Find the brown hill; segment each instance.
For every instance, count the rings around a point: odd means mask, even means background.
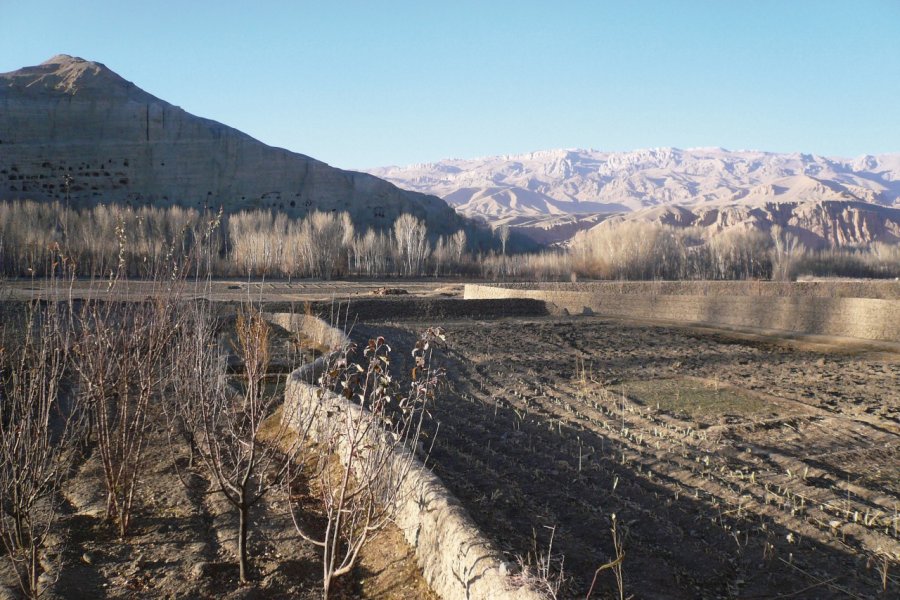
[[[223,206],[228,213],[251,208],[271,208],[299,218],[314,210],[348,211],[357,225],[389,226],[400,213],[407,212],[426,219],[432,232],[448,232],[458,229],[463,220],[438,197],[400,189],[372,175],[338,169],[304,155],[266,145],[237,130],[214,121],[197,117],[144,91],[101,64],[61,54],[40,65],[0,74],[0,199],[66,200],[66,181],[72,206],[87,206],[98,203],[130,203],[136,205],[181,205],[202,208]]]

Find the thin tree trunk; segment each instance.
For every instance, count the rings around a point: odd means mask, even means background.
[[[240,499],[239,512],[240,516],[239,521],[239,531],[238,548],[240,577],[240,581],[245,583],[249,581],[249,571],[247,555],[247,544],[249,521],[249,508],[242,494]]]
[[[39,569],[38,548],[36,544],[32,544],[31,553],[31,561],[29,577],[31,581],[29,585],[30,589],[30,596],[33,598],[39,598],[40,593],[38,589]]]

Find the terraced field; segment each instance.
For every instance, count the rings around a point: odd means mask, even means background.
[[[611,525],[613,514],[624,546],[625,591],[641,598],[767,598],[896,597],[900,590],[900,367],[897,355],[835,351],[824,353],[776,340],[746,339],[686,329],[621,324],[594,318],[522,318],[514,320],[445,322],[449,342],[440,354],[452,380],[434,410],[437,433],[431,457],[433,468],[512,559],[547,548],[553,532],[553,554],[564,560],[568,596],[585,597],[597,567],[614,559]],[[353,334],[360,338],[380,333],[401,348],[408,347],[418,322],[358,325]],[[595,593],[616,594],[611,570],[600,572]]]
[[[527,562],[552,547],[554,569],[563,568],[566,583],[562,597],[586,597],[598,568],[615,558],[612,523],[623,546],[624,593],[643,598],[900,598],[900,356],[887,345],[845,346],[833,340],[786,339],[696,327],[666,327],[589,317],[550,316],[551,310],[538,300],[457,300],[462,286],[420,282],[385,299],[379,282],[336,284],[216,282],[208,297],[228,303],[260,298],[272,313],[292,307],[331,315],[339,304],[330,299],[350,297],[356,318],[344,317],[356,340],[384,334],[397,351],[392,355],[399,375],[409,374],[408,354],[417,332],[428,326],[444,325],[448,340],[435,357],[448,370],[449,382],[434,407],[432,467],[509,559]],[[57,590],[78,579],[87,597],[117,597],[166,589],[175,595],[211,593],[231,585],[230,551],[221,534],[232,530],[221,508],[177,486],[160,437],[152,450],[158,454],[148,506],[160,499],[178,523],[138,522],[137,543],[100,551],[95,478],[81,465],[66,498],[66,528],[56,545],[64,569]],[[309,577],[315,551],[274,533],[284,529],[274,503],[260,514],[273,533],[257,540],[266,597],[315,595]],[[618,596],[612,569],[599,572],[593,598]],[[12,298],[28,298],[42,291],[37,283],[19,282],[9,290]],[[125,295],[143,299],[154,289],[138,284]],[[90,296],[89,285],[72,295]]]

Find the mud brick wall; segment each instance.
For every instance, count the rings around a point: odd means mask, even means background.
[[[574,314],[590,313],[612,317],[671,321],[683,323],[718,325],[730,327],[770,329],[797,333],[849,337],[878,341],[900,342],[900,284],[893,282],[855,284],[851,282],[806,284],[797,283],[741,282],[629,282],[623,283],[559,284],[528,286],[520,284],[507,286],[493,285],[465,285],[465,299],[527,298],[549,302]]]
[[[498,550],[477,528],[463,507],[434,474],[416,460],[405,481],[398,505],[393,507],[394,520],[415,552],[425,578],[436,593],[446,600],[515,600],[540,600],[542,595],[525,587],[517,586],[510,576]],[[360,411],[358,407],[335,394],[322,391],[313,383],[325,364],[321,358],[291,373],[286,384],[283,418],[295,430],[317,432],[328,431],[325,414],[335,411]],[[317,343],[334,348],[349,340],[343,333],[317,318],[305,315],[276,315],[268,315],[274,322],[286,328],[299,328]],[[396,462],[401,466],[407,457],[398,452]]]

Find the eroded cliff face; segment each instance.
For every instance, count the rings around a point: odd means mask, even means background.
[[[462,220],[439,198],[398,188],[371,175],[337,169],[313,158],[264,144],[228,126],[193,115],[146,92],[99,63],[62,55],[39,65],[0,75],[0,199],[66,200],[66,188],[72,206],[87,206],[98,203],[130,203],[134,205],[180,205],[198,208],[223,206],[227,212],[256,208],[277,209],[297,218],[314,210],[348,211],[357,226],[387,227],[404,211],[426,219],[432,232],[456,231]]]
[[[769,231],[776,225],[797,236],[806,247],[816,249],[833,247],[866,246],[878,241],[893,244],[900,242],[900,209],[857,201],[824,200],[804,202],[772,202],[747,205],[705,206],[686,207],[675,205],[654,208],[612,217],[595,227],[609,227],[624,221],[637,221],[657,223],[678,228],[692,228],[703,233],[707,238],[733,228]]]

